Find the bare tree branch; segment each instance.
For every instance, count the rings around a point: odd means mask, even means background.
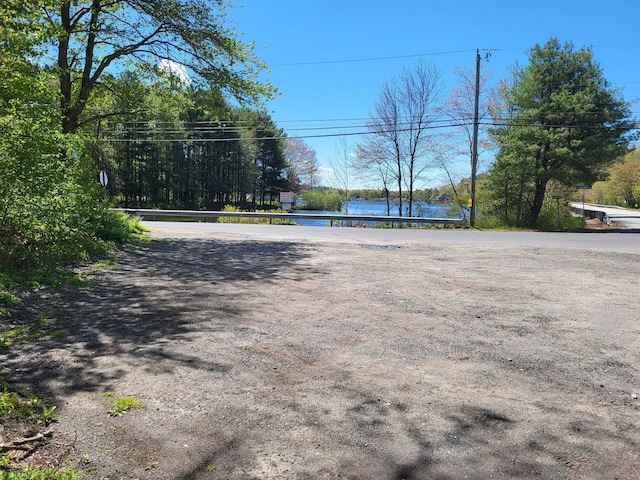
[[[405,68],[398,78],[386,83],[383,87],[375,107],[375,114],[368,123],[369,131],[380,140],[377,146],[378,152],[375,156],[380,157],[380,152],[387,152],[388,160],[393,162],[395,170],[394,174],[399,192],[399,215],[403,215],[403,185],[406,185],[408,193],[408,215],[412,216],[414,186],[417,179],[430,166],[429,155],[432,149],[428,147],[434,132],[432,127],[442,92],[442,84],[439,72],[431,65],[420,62],[412,68]]]

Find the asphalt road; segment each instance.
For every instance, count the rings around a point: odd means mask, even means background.
[[[594,253],[629,253],[640,254],[640,234],[636,232],[556,233],[552,232],[508,232],[455,229],[380,229],[369,228],[317,227],[186,222],[142,222],[152,230],[152,235],[157,238],[204,238],[227,234],[279,241],[322,241],[323,239],[348,243],[361,243],[379,246],[400,245],[418,242],[467,245],[471,244],[486,245],[503,244],[507,246],[555,247],[571,249],[589,250]]]

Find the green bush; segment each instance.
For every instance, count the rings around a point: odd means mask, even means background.
[[[538,230],[549,231],[557,230],[568,231],[575,231],[584,229],[585,224],[583,218],[573,216],[568,206],[560,204],[560,225],[558,225],[558,209],[555,201],[547,201],[543,206],[535,226]]]
[[[250,224],[263,224],[286,225],[291,225],[295,223],[285,219],[254,218],[238,217],[218,217],[218,223]],[[227,205],[221,210],[224,212],[244,212],[237,207],[229,205]],[[263,210],[256,210],[256,213],[288,213],[281,209],[267,211]]]
[[[340,211],[342,207],[342,197],[338,192],[332,191],[327,192],[305,192],[300,197],[304,203],[296,208],[298,209],[324,211]]]
[[[480,218],[476,218],[475,227],[481,229],[502,229],[506,227],[497,216],[484,216]]]
[[[0,194],[0,265],[13,271],[29,269],[47,269],[84,259],[109,247],[111,242],[117,242],[126,237],[126,223],[109,213],[103,190],[97,180],[97,169],[91,154],[93,144],[81,135],[62,134],[58,96],[50,84],[55,79],[48,70],[40,70],[32,62],[26,61],[29,52],[6,51],[7,42],[0,44],[1,61],[0,66]]]
[[[0,237],[0,261],[12,269],[27,269],[52,268],[79,261],[86,260],[89,256],[102,253],[118,244],[122,244],[131,240],[133,235],[141,233],[144,229],[138,221],[118,212],[109,211],[97,193],[77,183],[69,182],[56,188],[52,188],[50,193],[43,195],[24,195],[21,200],[16,200],[7,210],[2,222]]]
[[[117,244],[123,244],[131,241],[134,235],[139,235],[150,230],[139,223],[138,219],[130,216],[125,213],[116,211],[109,210],[104,213],[101,219],[96,233],[97,237],[104,241],[113,242]]]
[[[19,135],[6,135],[0,138],[0,190],[3,194],[0,198],[0,262],[15,269],[49,267],[87,258],[92,253],[102,250],[104,246],[96,234],[97,227],[108,206],[103,200],[103,193],[94,178],[94,168],[89,158],[84,155],[84,145],[80,138],[60,135],[52,126],[44,126],[33,132],[37,125],[15,122]]]

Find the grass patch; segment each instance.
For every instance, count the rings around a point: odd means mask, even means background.
[[[54,331],[48,334],[51,339],[57,339],[64,338],[68,336],[68,332],[66,330],[62,329]]]
[[[4,291],[0,291],[0,304],[9,307],[20,307],[22,304],[21,300],[9,292]]]
[[[45,332],[48,321],[47,317],[43,314],[38,314],[34,322],[30,325],[18,325],[9,330],[4,332],[0,332],[0,349],[5,349],[16,343],[35,340],[43,336]]]
[[[248,224],[262,224],[285,225],[295,225],[295,222],[287,219],[252,218],[234,217],[219,217],[217,221],[221,223]],[[222,212],[245,212],[242,210],[233,206],[228,205],[223,208]],[[277,210],[271,210],[267,211],[263,210],[256,210],[256,213],[288,213],[281,209]]]
[[[134,397],[120,397],[110,403],[107,411],[108,415],[114,417],[119,416],[133,409],[139,408],[143,408],[144,404],[138,399]]]
[[[8,384],[4,380],[0,378],[0,419],[11,419],[21,421],[28,421],[37,424],[41,424],[48,425],[55,420],[55,413],[56,407],[46,405],[44,401],[36,396],[32,395],[24,395],[14,390],[10,389]]]
[[[80,287],[84,287],[88,286],[88,278],[86,274],[81,274],[75,273],[69,270],[59,269],[46,269],[5,270],[4,272],[0,271],[0,276],[10,280],[0,293],[0,305],[4,304],[12,308],[20,307],[22,302],[10,292],[18,286],[26,287],[32,290],[38,290],[46,286],[49,286],[59,290],[69,286]]]
[[[84,273],[76,273],[71,276],[66,280],[66,284],[73,287],[82,288],[88,288],[90,284],[90,279],[88,275]]]
[[[113,268],[117,265],[117,256],[113,256],[94,264],[94,268],[98,270],[103,271],[108,269]]]
[[[13,472],[4,470],[0,463],[0,480],[78,480],[82,478],[80,474],[69,470],[65,470],[61,471],[50,468],[38,469],[40,468],[27,468],[18,472]]]

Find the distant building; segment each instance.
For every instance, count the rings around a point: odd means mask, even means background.
[[[433,203],[443,203],[441,204],[453,203],[453,196],[450,194],[445,192],[438,195],[433,198]]]

